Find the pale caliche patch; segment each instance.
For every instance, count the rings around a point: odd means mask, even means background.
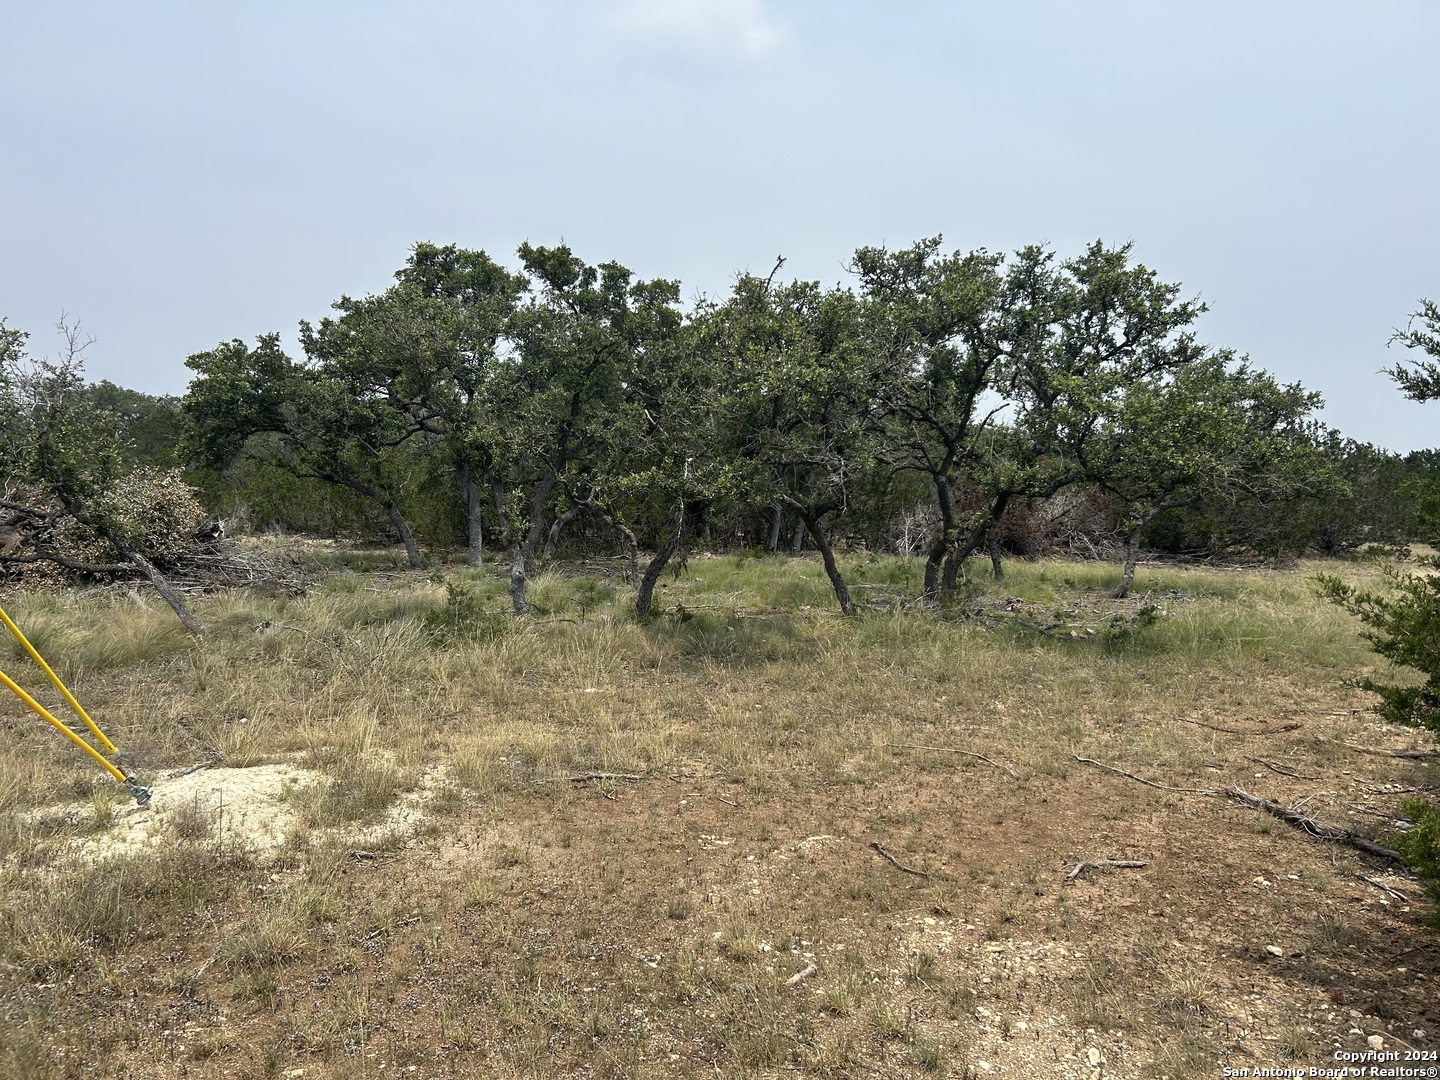
[[[377,847],[386,846],[397,838],[414,834],[428,817],[426,810],[428,803],[443,789],[450,770],[444,763],[426,769],[414,789],[401,793],[379,822],[373,825],[343,833],[349,840],[363,847]]]
[[[325,780],[323,775],[312,770],[284,764],[236,768],[212,768],[154,782],[151,809],[117,810],[109,827],[96,835],[75,840],[69,850],[80,859],[96,860],[138,853],[178,838],[189,838],[229,850],[243,850],[262,856],[282,846],[298,821],[287,797],[292,790]]]

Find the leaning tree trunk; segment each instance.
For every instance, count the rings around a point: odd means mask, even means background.
[[[781,508],[777,503],[772,509],[772,516],[767,547],[767,551],[772,554],[778,552],[782,522],[782,513]]]
[[[680,546],[684,525],[683,519],[670,534],[648,564],[639,579],[635,604],[636,616],[642,620],[648,618],[652,610],[654,590],[661,574],[668,563]]]
[[[400,536],[406,551],[408,565],[413,568],[420,568],[423,564],[415,536],[407,521],[399,511],[393,500],[388,500],[383,504],[386,514],[392,525]]]
[[[1145,514],[1135,525],[1129,534],[1124,569],[1120,581],[1110,595],[1115,599],[1126,599],[1133,584],[1143,532],[1158,511]]]
[[[332,472],[320,472],[313,475],[330,483],[349,488],[379,503],[404,545],[409,566],[416,569],[423,565],[414,533],[388,490],[374,486]]]
[[[187,630],[197,636],[205,636],[208,630],[189,609],[168,581],[149,560],[139,553],[131,550],[120,544],[114,544],[125,557],[143,573],[157,592],[173,610]]]
[[[805,526],[821,555],[823,564],[842,613],[846,615],[856,615],[857,610],[850,596],[848,588],[838,567],[833,550],[818,520],[802,513],[802,520]]]
[[[569,508],[550,526],[542,551],[541,560],[549,560],[553,555],[564,527],[576,518],[589,504],[577,502],[573,502]]]
[[[178,593],[148,558],[128,546],[115,536],[111,530],[96,522],[81,511],[67,504],[67,509],[79,521],[90,526],[111,543],[124,559],[140,571],[172,609],[188,631],[197,636],[205,636],[209,631],[187,607]],[[56,560],[63,565],[67,560]]]
[[[627,583],[637,583],[640,577],[639,566],[639,545],[633,530],[621,522],[612,518],[612,523],[625,539],[629,563]]]

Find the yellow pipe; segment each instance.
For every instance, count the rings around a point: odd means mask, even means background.
[[[75,697],[4,610],[0,606],[0,619],[25,650],[41,669],[98,741],[106,754],[117,754],[117,749],[91,718]]]
[[[59,720],[2,671],[0,671],[0,682],[34,712],[53,726],[88,754],[118,781],[129,784],[129,780],[123,772]]]

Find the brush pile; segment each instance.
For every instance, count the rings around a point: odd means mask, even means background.
[[[132,553],[138,553],[169,580],[172,587],[189,593],[247,586],[297,595],[305,590],[304,578],[295,562],[266,553],[245,550],[225,538],[222,523],[210,518],[179,471],[141,467],[122,479],[83,512],[68,510],[28,486],[16,486],[0,498],[0,585],[34,590],[83,585],[133,584],[148,577]]]

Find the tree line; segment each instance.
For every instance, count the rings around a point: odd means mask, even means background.
[[[76,359],[26,368],[23,335],[6,330],[0,410],[13,449],[3,461],[7,485],[42,482],[79,509],[123,462],[186,466],[214,508],[307,530],[387,530],[419,566],[422,544],[462,543],[473,566],[491,549],[506,552],[514,612],[527,612],[526,582],[563,543],[622,547],[634,564],[639,614],[648,615],[663,570],[693,544],[814,548],[843,611],[856,610],[836,555],[837,543],[890,547],[905,520],[907,552],[924,557],[923,596],[941,602],[956,595],[971,555],[985,555],[999,577],[1006,552],[1024,551],[1023,522],[1087,519],[1124,563],[1115,593],[1125,595],[1143,546],[1175,550],[1342,551],[1365,541],[1406,539],[1432,507],[1435,464],[1427,454],[1403,458],[1344,439],[1315,419],[1320,397],[1196,336],[1205,305],[1134,260],[1130,246],[1094,243],[1068,259],[1038,244],[1010,253],[945,251],[938,236],[899,250],[868,246],[854,252],[845,284],[783,279],[783,258],[766,276],[739,274],[728,294],[682,303],[678,281],[640,278],[616,262],[588,264],[566,246],[520,246],[514,267],[458,246],[417,243],[385,292],[336,300],[330,316],[300,325],[301,357],[286,355],[277,333],[221,343],[186,360],[194,376],[183,399],[155,399],[78,378]],[[87,438],[45,442],[45,403],[66,380],[68,401],[101,417]],[[84,457],[104,454],[96,431],[119,432],[113,465],[92,467]]]

